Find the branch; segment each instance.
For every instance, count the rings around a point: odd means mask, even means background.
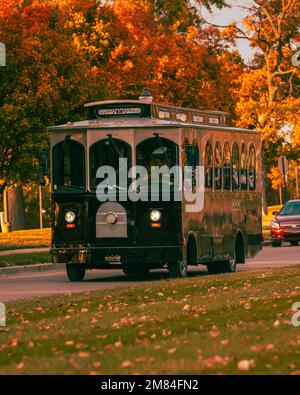
[[[293,73],[295,73],[295,69],[289,69],[291,70],[282,71],[278,71],[274,72],[271,76],[272,80],[275,76],[281,76]]]
[[[246,35],[246,33],[240,28],[235,25],[219,25],[211,23],[207,21],[203,18],[205,22],[207,25],[219,28],[223,28],[224,29],[232,27],[233,28],[240,32],[243,35],[240,37],[236,37],[239,38],[246,39],[250,41],[252,40],[252,38]]]

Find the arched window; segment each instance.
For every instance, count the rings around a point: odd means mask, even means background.
[[[223,166],[224,186],[224,190],[230,190],[231,186],[231,162],[230,147],[228,142],[227,141],[224,145],[223,156]]]
[[[247,160],[247,149],[245,144],[243,142],[241,152],[241,166],[240,177],[241,189],[243,190],[247,190],[248,182]]]
[[[249,178],[249,190],[251,191],[255,191],[256,189],[256,156],[255,149],[253,145],[250,146],[249,155]]]
[[[213,183],[213,155],[212,146],[210,141],[207,141],[205,149],[205,183],[206,189],[212,189]]]
[[[110,137],[106,139],[101,140],[93,144],[90,148],[90,185],[91,189],[96,189],[97,185],[104,180],[97,179],[96,175],[99,168],[103,166],[110,166],[114,168],[116,172],[117,178],[119,173],[119,159],[127,159],[127,168],[131,167],[131,148],[129,144],[121,140]],[[117,185],[120,185],[120,180],[116,179]]]
[[[214,157],[214,186],[215,190],[221,190],[222,188],[222,165],[223,167],[222,158],[222,148],[220,142],[216,142],[215,146]]]
[[[85,149],[83,145],[76,141],[72,140],[70,136],[68,136],[62,141],[54,146],[52,152],[53,174],[53,188],[55,192],[60,190],[67,191],[85,190],[86,186],[85,173]]]
[[[240,183],[240,166],[239,147],[238,145],[235,141],[232,148],[232,190],[235,191],[239,189]]]
[[[180,188],[179,179],[175,179],[174,173],[158,172],[152,170],[164,167],[171,169],[179,163],[178,152],[178,145],[170,140],[157,136],[158,137],[149,138],[138,144],[136,148],[136,157],[137,165],[147,169],[149,185],[149,192],[151,191],[151,182],[153,187],[159,187],[160,191],[167,190],[174,190],[174,186]],[[180,176],[177,173],[177,178]]]

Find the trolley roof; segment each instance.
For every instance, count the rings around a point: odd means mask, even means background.
[[[226,116],[228,113],[222,111],[198,110],[190,108],[167,105],[159,103],[149,102],[146,100],[118,100],[116,101],[103,101],[85,104],[87,112],[87,120],[76,122],[68,122],[67,124],[49,127],[49,131],[59,131],[84,129],[121,128],[146,128],[150,127],[155,128],[169,128],[194,127],[206,129],[229,130],[243,132],[259,133],[253,130],[230,127],[226,127]]]

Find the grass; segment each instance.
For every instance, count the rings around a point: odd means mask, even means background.
[[[213,276],[202,276],[181,280],[163,280],[152,283],[144,282],[137,286],[43,298],[7,304],[7,327],[0,329],[0,374],[7,374],[202,374],[233,373],[258,374],[295,374],[300,372],[300,328],[291,326],[292,304],[300,300],[300,267],[262,271]],[[241,364],[249,370],[241,372]]]
[[[15,266],[30,265],[45,263],[50,263],[52,262],[52,258],[50,254],[51,253],[30,253],[26,254],[19,254],[4,256],[0,256],[0,268],[7,267]]]
[[[0,233],[0,250],[20,249],[25,248],[30,248],[47,247],[50,245],[51,233],[51,229],[36,229],[34,230],[29,230],[17,231],[5,234]]]

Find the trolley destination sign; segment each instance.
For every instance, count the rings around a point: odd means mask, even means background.
[[[99,108],[97,112],[99,116],[106,116],[125,115],[140,115],[142,112],[142,108],[138,107],[122,107],[118,108]]]
[[[94,103],[86,105],[89,120],[94,120],[103,118],[122,117],[140,117],[149,118],[151,115],[151,108],[149,105],[137,102],[138,103],[122,102],[116,103],[118,102],[111,103],[109,102],[104,104],[100,103]]]

